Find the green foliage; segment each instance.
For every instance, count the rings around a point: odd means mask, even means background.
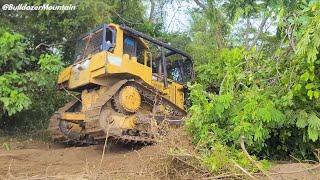
[[[1,33],[0,40],[0,72],[16,70],[21,70],[23,66],[27,64],[30,60],[26,55],[25,52],[27,47],[27,43],[23,41],[23,36],[19,34],[16,34],[5,31],[5,32]]]
[[[64,63],[61,62],[61,59],[59,55],[42,54],[39,59],[38,63],[40,66],[40,70],[43,72],[56,75],[61,71],[63,66],[64,66]]]
[[[247,63],[245,58],[248,54],[243,50],[235,48],[231,50],[223,50],[215,55],[215,60],[198,66],[197,70],[199,79],[198,84],[192,85],[190,97],[194,105],[189,109],[193,113],[200,113],[192,117],[188,124],[193,127],[195,123],[202,123],[197,127],[207,129],[214,133],[218,131],[217,136],[221,136],[226,142],[231,141],[237,141],[242,134],[246,136],[248,145],[260,149],[264,146],[262,142],[269,136],[270,132],[268,128],[283,124],[285,120],[285,115],[279,109],[272,94],[272,90],[267,87],[263,89],[264,82],[257,81],[265,75],[256,78],[257,74],[247,70],[252,69],[258,66],[253,58],[247,59]],[[218,92],[210,92],[202,93],[213,84],[220,89]]]
[[[16,88],[16,85],[20,85],[21,87],[23,79],[15,72],[11,73],[7,73],[3,75],[0,76],[0,84],[2,84],[2,87],[0,91],[0,103],[4,112],[8,112],[9,116],[28,108],[30,105],[30,99],[23,92],[22,88]]]
[[[38,57],[34,56],[29,47],[29,43],[21,34],[13,33],[8,30],[0,30],[0,55],[1,69],[0,82],[1,86],[0,91],[0,107],[2,110],[2,114],[0,123],[1,127],[6,127],[8,131],[10,128],[17,127],[18,124],[25,123],[23,127],[27,131],[31,129],[33,123],[36,130],[38,126],[45,127],[45,125],[39,124],[39,121],[46,120],[57,106],[56,100],[63,102],[65,100],[58,100],[62,96],[55,92],[55,81],[58,73],[62,68],[64,64],[61,61],[60,55],[56,54],[43,54]],[[53,105],[46,105],[49,101]],[[36,114],[30,114],[30,111]],[[17,132],[16,130],[12,132]]]
[[[280,24],[282,28],[295,26],[294,39],[298,42],[295,48],[292,39],[282,40],[282,46],[269,49],[244,48],[244,45],[228,49],[218,49],[204,38],[211,34],[207,32],[193,32],[194,43],[189,45],[189,50],[195,59],[197,79],[195,84],[191,85],[190,99],[193,103],[189,111],[193,115],[187,122],[188,129],[193,135],[195,144],[204,144],[203,149],[207,150],[204,154],[206,162],[211,169],[217,169],[227,166],[232,159],[254,171],[251,165],[245,163],[245,157],[237,156],[239,147],[239,138],[244,136],[248,151],[260,158],[268,157],[283,158],[291,154],[301,157],[313,157],[312,152],[315,148],[319,148],[320,130],[319,98],[320,76],[319,68],[320,22],[319,10],[320,4],[317,0],[301,5],[302,9],[296,11],[297,16],[290,17],[292,21]],[[194,26],[196,27],[202,22],[201,18]],[[249,8],[247,15],[253,12]],[[283,43],[289,43],[285,47]]]
[[[23,91],[26,89],[22,86],[27,82],[16,70],[20,70],[32,60],[32,58],[28,58],[25,54],[27,47],[27,43],[24,42],[23,36],[6,31],[2,31],[0,35],[0,71],[2,75],[0,75],[0,82],[1,86],[0,93],[0,106],[4,112],[7,112],[9,116],[28,108],[30,105],[30,100]]]
[[[301,74],[299,82],[295,83],[296,89],[296,94],[303,94],[307,96],[310,100],[319,98],[319,78],[317,68],[320,63],[319,58],[320,36],[320,12],[316,10],[311,10],[319,6],[319,2],[316,4],[311,4],[310,7],[305,9],[304,15],[297,19],[297,23],[302,29],[298,32],[301,38],[297,46],[297,55],[296,62],[298,65],[299,70]]]

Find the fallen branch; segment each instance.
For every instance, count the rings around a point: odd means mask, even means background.
[[[256,180],[257,178],[252,175],[247,171],[243,168],[237,163],[233,160],[231,160],[237,168],[238,168],[249,177],[252,179]]]
[[[245,147],[244,140],[244,136],[241,136],[240,139],[240,145],[244,153],[247,157],[260,171],[266,176],[270,179],[274,179],[260,166],[260,164],[253,159],[248,152]]]
[[[14,159],[11,159],[8,169],[8,171],[5,179],[7,179],[11,177],[12,176],[11,172],[11,168],[13,160]]]
[[[193,165],[182,159],[177,156],[174,156],[173,158],[180,161],[181,162],[190,167],[192,167],[192,168],[202,172],[203,173],[205,173],[205,171],[200,168]]]
[[[100,169],[102,165],[104,158],[105,153],[107,144],[107,140],[109,135],[109,126],[108,124],[106,135],[105,142],[104,143],[102,155],[98,170],[100,171]]]
[[[229,173],[226,173],[222,174],[215,176],[205,178],[201,178],[204,180],[219,179],[223,179],[228,178],[226,179],[238,177],[243,177],[246,175],[244,174]]]

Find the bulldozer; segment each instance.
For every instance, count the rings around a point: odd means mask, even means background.
[[[57,89],[65,91],[74,98],[55,112],[50,119],[49,130],[55,142],[64,143],[93,144],[109,138],[126,142],[154,143],[157,134],[161,132],[161,124],[176,125],[183,123],[186,112],[186,103],[188,90],[186,84],[194,79],[193,61],[191,57],[186,53],[152,37],[124,25],[111,24],[104,24],[78,38],[75,53],[74,62],[60,72],[57,82]]]

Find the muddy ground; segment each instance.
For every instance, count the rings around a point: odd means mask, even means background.
[[[175,146],[179,146],[178,148],[183,151],[188,152],[188,148],[193,148],[187,138],[183,138],[183,140],[179,139],[170,143],[164,142],[155,145],[145,146],[136,146],[113,142],[108,144],[107,150],[103,157],[103,145],[98,145],[86,147],[68,147],[41,141],[27,140],[21,141],[14,139],[6,140],[6,144],[0,148],[0,179],[171,179],[194,179],[216,177],[213,175],[205,175],[206,172],[199,176],[199,172],[193,174],[193,165],[180,163],[181,166],[191,166],[189,167],[178,168],[176,163],[173,167],[175,161],[172,157],[164,155],[173,150]],[[278,164],[272,167],[269,172],[272,179],[320,179],[320,167],[318,168],[313,165],[301,163],[286,163],[282,164]],[[182,157],[180,162],[184,162]]]

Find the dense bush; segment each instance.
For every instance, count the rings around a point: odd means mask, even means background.
[[[1,126],[6,132],[17,133],[18,129],[21,134],[41,129],[46,128],[50,114],[60,105],[64,103],[62,99],[63,95],[59,95],[55,88],[55,83],[57,75],[63,66],[60,55],[56,54],[42,54],[37,56],[30,47],[29,42],[20,34],[12,32],[9,30],[2,30],[0,34],[0,65],[1,69],[0,82],[1,86],[0,91],[0,107],[2,111],[1,115]]]
[[[190,98],[193,104],[190,110],[192,117],[187,121],[188,130],[194,135],[194,142],[203,148],[209,165],[219,169],[224,165],[217,160],[213,160],[220,148],[227,159],[236,159],[246,166],[246,162],[239,154],[240,147],[239,142],[240,138],[244,135],[247,148],[250,152],[258,157],[284,158],[292,155],[305,158],[313,157],[312,151],[319,147],[320,131],[319,97],[320,75],[319,67],[320,61],[319,53],[320,37],[320,19],[319,2],[312,2],[297,12],[298,16],[291,19],[290,23],[295,25],[295,37],[298,43],[296,48],[289,45],[289,41],[281,44],[271,53],[269,48],[265,49],[247,48],[243,46],[215,50],[207,47],[201,39],[189,47],[195,58],[197,74],[197,82],[191,86]]]

